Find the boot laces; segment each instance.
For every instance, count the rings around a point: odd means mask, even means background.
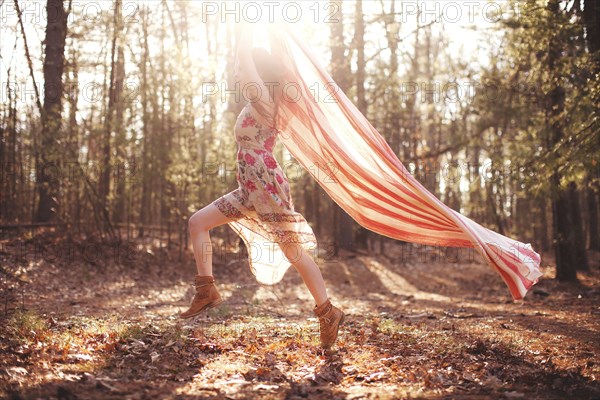
[[[194,284],[194,285],[196,289],[206,286],[210,286],[214,283],[202,283],[200,284]]]
[[[194,284],[195,290],[194,300],[202,300],[210,296],[210,290],[199,290],[203,287],[212,285],[212,283],[203,283],[201,284]]]
[[[333,306],[330,302],[327,306],[327,309],[320,312],[320,314],[319,318],[323,318],[331,312]]]

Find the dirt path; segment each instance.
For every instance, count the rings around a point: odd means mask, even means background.
[[[258,285],[241,257],[215,257],[214,273],[225,303],[192,321],[181,321],[176,316],[189,305],[194,266],[190,253],[183,262],[177,260],[178,252],[147,245],[116,252],[114,246],[93,247],[88,243],[66,243],[49,235],[35,240],[15,239],[1,243],[3,309],[0,332],[0,396],[15,399],[53,398],[64,399],[250,398],[277,399],[506,398],[600,398],[600,274],[596,257],[592,274],[582,275],[579,285],[560,285],[552,279],[553,271],[546,267],[544,277],[523,302],[513,303],[501,279],[475,255],[453,263],[431,251],[419,252],[396,241],[387,247],[386,256],[355,254],[319,261],[333,301],[349,314],[336,347],[326,354],[318,348],[318,323],[312,312],[312,301],[298,274],[292,269],[275,287]]]

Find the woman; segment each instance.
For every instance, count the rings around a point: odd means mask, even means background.
[[[280,81],[291,85],[298,93],[286,92],[291,101],[282,96],[274,108],[268,97],[259,96],[249,109],[250,115],[260,119],[259,123],[270,127],[272,120],[276,122],[278,136],[285,147],[338,205],[363,227],[390,238],[426,245],[475,248],[505,282],[514,300],[521,300],[542,275],[539,267],[541,259],[529,243],[523,243],[490,230],[445,205],[411,175],[385,140],[339,88],[311,50],[294,32],[294,28],[285,24],[279,28],[275,49],[277,53],[276,60],[282,67],[274,70],[281,71]],[[274,251],[268,254],[277,262],[268,266],[263,253],[251,265],[259,281],[273,283],[280,279],[287,266],[287,259],[278,256],[280,246],[275,246]],[[261,237],[268,237],[273,225],[248,223],[252,218],[242,218],[229,223],[245,241],[247,245],[259,243]],[[319,274],[308,272],[315,269],[303,252],[299,269],[317,302],[326,297]],[[250,47],[249,37],[244,36],[238,55],[244,66],[254,64],[248,52]],[[245,196],[238,196],[243,189],[227,199],[232,202],[220,202],[221,206],[235,204],[231,209],[232,214],[244,208]],[[298,238],[313,236],[307,225],[293,213]],[[223,221],[206,218],[203,223],[203,232]],[[337,324],[328,325],[329,315],[322,325],[334,338]],[[248,69],[249,78],[259,80],[253,70]],[[299,239],[298,243],[307,249],[311,249],[305,240]],[[246,209],[236,215],[249,215]]]
[[[315,301],[314,312],[319,319],[320,327],[320,343],[323,348],[330,348],[337,339],[339,326],[344,320],[345,314],[331,303],[319,268],[307,250],[315,249],[316,241],[313,231],[301,214],[295,212],[288,181],[282,169],[273,156],[273,149],[277,138],[281,133],[276,127],[276,117],[283,94],[285,79],[279,60],[277,39],[270,35],[271,55],[263,48],[252,48],[253,30],[250,25],[244,25],[236,56],[236,75],[245,98],[250,99],[237,118],[234,130],[238,148],[237,158],[238,168],[236,177],[239,185],[237,189],[219,198],[193,215],[188,221],[197,269],[195,280],[196,294],[189,309],[180,314],[180,318],[190,318],[222,302],[212,272],[212,252],[209,229],[228,223],[244,240],[249,250],[250,267],[260,282],[271,284],[280,280],[291,263],[299,273]],[[259,254],[251,254],[257,248]]]

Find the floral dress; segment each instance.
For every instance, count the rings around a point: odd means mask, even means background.
[[[261,124],[255,119],[252,104],[248,103],[238,116],[234,129],[236,141],[238,145],[236,177],[239,187],[212,202],[224,215],[233,220],[228,223],[244,241],[248,251],[249,262],[251,270],[260,283],[271,284],[280,281],[286,271],[296,259],[288,260],[281,249],[289,243],[300,243],[305,250],[315,250],[317,243],[313,231],[303,216],[295,211],[288,180],[279,164],[273,155],[273,151],[279,132],[275,129]]]

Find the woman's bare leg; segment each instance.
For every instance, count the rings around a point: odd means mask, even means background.
[[[205,276],[212,276],[212,247],[209,230],[213,228],[227,223],[234,220],[227,217],[212,203],[211,203],[195,213],[191,216],[188,223],[198,275]]]
[[[288,259],[300,274],[304,282],[316,303],[319,306],[326,302],[328,298],[324,281],[320,270],[312,257],[305,250],[299,243],[285,243],[280,245],[284,253]]]
[[[204,276],[208,276],[212,275],[212,246],[209,233],[210,229],[224,224],[233,221],[232,219],[227,217],[212,203],[211,203],[191,216],[189,220],[189,228],[197,269],[198,275]],[[323,278],[319,268],[311,256],[306,252],[302,246],[296,243],[287,243],[280,246],[288,259],[300,274],[304,282],[315,301],[318,306],[326,302],[328,298]]]

